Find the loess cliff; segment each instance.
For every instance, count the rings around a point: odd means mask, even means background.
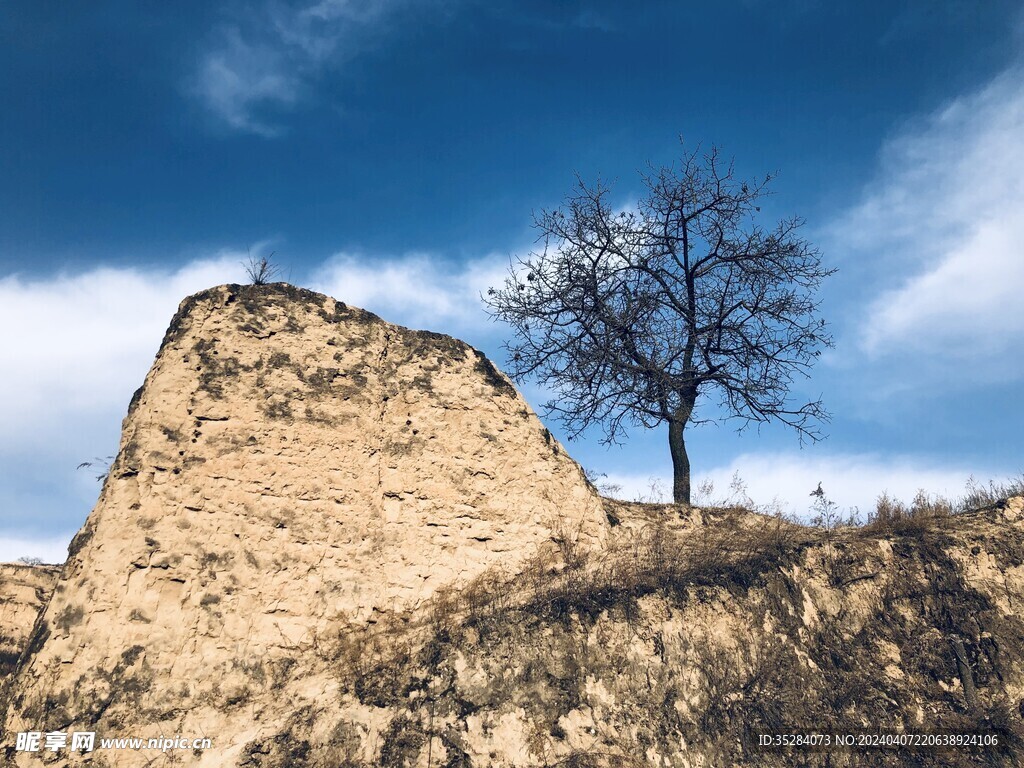
[[[1010,499],[967,514],[926,516],[858,529],[817,530],[740,509],[697,509],[604,501],[507,380],[482,354],[453,338],[399,327],[322,295],[278,284],[214,288],[184,300],[124,421],[120,450],[96,504],[60,571],[1,566],[0,760],[9,765],[139,766],[160,764],[262,768],[707,766],[1020,765],[1024,692],[1024,498]],[[795,733],[863,734],[883,731],[972,733],[994,735],[999,745],[937,749],[762,747],[761,735]],[[93,731],[100,737],[209,736],[208,749],[28,753],[14,749],[16,732]]]

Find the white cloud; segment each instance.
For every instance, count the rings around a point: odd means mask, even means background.
[[[272,115],[293,107],[307,95],[311,81],[329,65],[338,66],[368,45],[382,21],[407,4],[404,0],[323,0],[297,8],[285,4],[269,2],[255,8],[246,6],[243,17],[216,30],[209,48],[202,57],[189,89],[212,114],[230,128],[267,137],[279,135],[282,128],[272,120]]]
[[[726,465],[693,475],[693,489],[709,479],[713,485],[712,500],[720,501],[734,494],[730,487],[734,477],[741,478],[748,496],[758,505],[769,505],[776,501],[784,512],[808,519],[813,499],[809,494],[821,483],[829,499],[837,503],[842,511],[858,507],[863,515],[874,509],[876,499],[884,492],[908,503],[920,489],[952,499],[961,496],[971,475],[982,481],[1006,479],[1006,472],[943,464],[916,457],[890,457],[877,454],[840,454],[817,456],[801,453],[760,454],[742,454]],[[626,499],[658,500],[657,491],[661,492],[663,501],[671,501],[671,474],[617,474],[609,471],[606,481],[623,487],[614,496]],[[652,495],[652,483],[657,487]]]
[[[194,90],[208,109],[231,128],[268,137],[276,136],[281,130],[255,115],[255,108],[260,105],[274,104],[280,107],[290,106],[297,101],[301,88],[301,81],[280,52],[267,45],[245,43],[238,28],[224,30],[220,44],[205,57],[200,66]]]
[[[389,321],[417,328],[427,328],[452,334],[475,334],[490,322],[479,297],[491,286],[500,286],[508,267],[508,258],[492,255],[460,265],[454,265],[429,254],[412,253],[399,257],[370,259],[349,253],[338,253],[313,275],[311,287],[345,302],[373,311]]]
[[[1024,293],[1024,134],[1024,71],[1018,68],[1002,74],[979,91],[959,98],[904,132],[884,147],[878,178],[868,186],[863,200],[831,232],[839,249],[847,245],[876,264],[875,299],[868,304],[858,331],[860,348],[873,358],[913,355],[945,361],[945,371],[954,376],[962,362],[1002,356],[1002,376],[1024,376],[1024,366],[1012,361],[1024,358],[1024,315],[1018,307]]]
[[[94,413],[122,412],[135,387],[139,386],[150,366],[166,326],[182,298],[206,287],[242,279],[241,254],[225,252],[212,259],[193,262],[175,271],[114,268],[99,268],[79,274],[62,274],[46,279],[26,279],[14,274],[0,279],[0,327],[19,330],[0,336],[0,355],[9,374],[0,378],[0,418],[7,427],[0,442],[0,454],[24,449],[24,439],[43,441],[59,439],[62,434],[73,433]]]

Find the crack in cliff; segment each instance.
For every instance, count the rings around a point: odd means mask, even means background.
[[[380,406],[378,418],[377,472],[378,509],[382,517],[384,509],[383,477],[384,447],[386,442],[385,431],[385,423],[389,398],[385,367],[387,362],[392,335],[390,331],[385,331],[383,345],[377,360],[377,373],[380,396],[379,402]]]

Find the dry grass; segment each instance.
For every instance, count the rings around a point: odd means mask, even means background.
[[[962,496],[953,499],[919,490],[911,502],[907,503],[884,493],[878,497],[874,508],[862,525],[859,520],[859,514],[855,511],[844,517],[838,513],[836,504],[823,495],[816,501],[812,510],[815,514],[811,521],[811,526],[824,529],[829,532],[838,527],[862,528],[863,532],[902,535],[916,535],[927,529],[940,526],[951,517],[997,505],[1014,496],[1024,496],[1024,474],[1003,484],[990,481],[986,484],[970,479]]]
[[[801,528],[784,520],[729,511],[684,534],[663,524],[650,524],[623,541],[599,553],[582,550],[574,536],[559,531],[554,540],[557,550],[538,553],[513,574],[491,569],[459,589],[440,589],[418,616],[396,615],[368,629],[343,629],[323,650],[342,673],[343,687],[365,704],[382,707],[408,700],[411,694],[428,696],[424,681],[436,672],[443,646],[476,645],[504,635],[513,627],[548,621],[567,627],[593,623],[605,611],[621,611],[627,616],[635,612],[636,600],[654,593],[685,602],[694,588],[722,586],[732,590],[748,590],[784,562],[791,560],[799,549],[814,538],[801,535]]]
[[[968,482],[964,497],[960,501],[960,508],[966,511],[988,507],[1015,496],[1024,496],[1024,474],[1021,475],[1004,483],[997,483],[990,480],[987,485],[981,483],[971,478]]]
[[[936,522],[950,517],[958,511],[957,505],[942,497],[928,494],[922,490],[918,492],[912,502],[908,505],[883,493],[878,499],[873,514],[869,515],[865,528],[872,532],[889,532],[901,535],[917,533],[926,528],[933,526]]]

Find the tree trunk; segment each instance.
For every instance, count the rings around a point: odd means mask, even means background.
[[[686,424],[686,420],[674,419],[669,421],[669,438],[670,448],[673,465],[673,499],[676,504],[684,504],[689,505],[691,500],[690,473],[690,464],[685,445],[684,436],[684,431]]]

